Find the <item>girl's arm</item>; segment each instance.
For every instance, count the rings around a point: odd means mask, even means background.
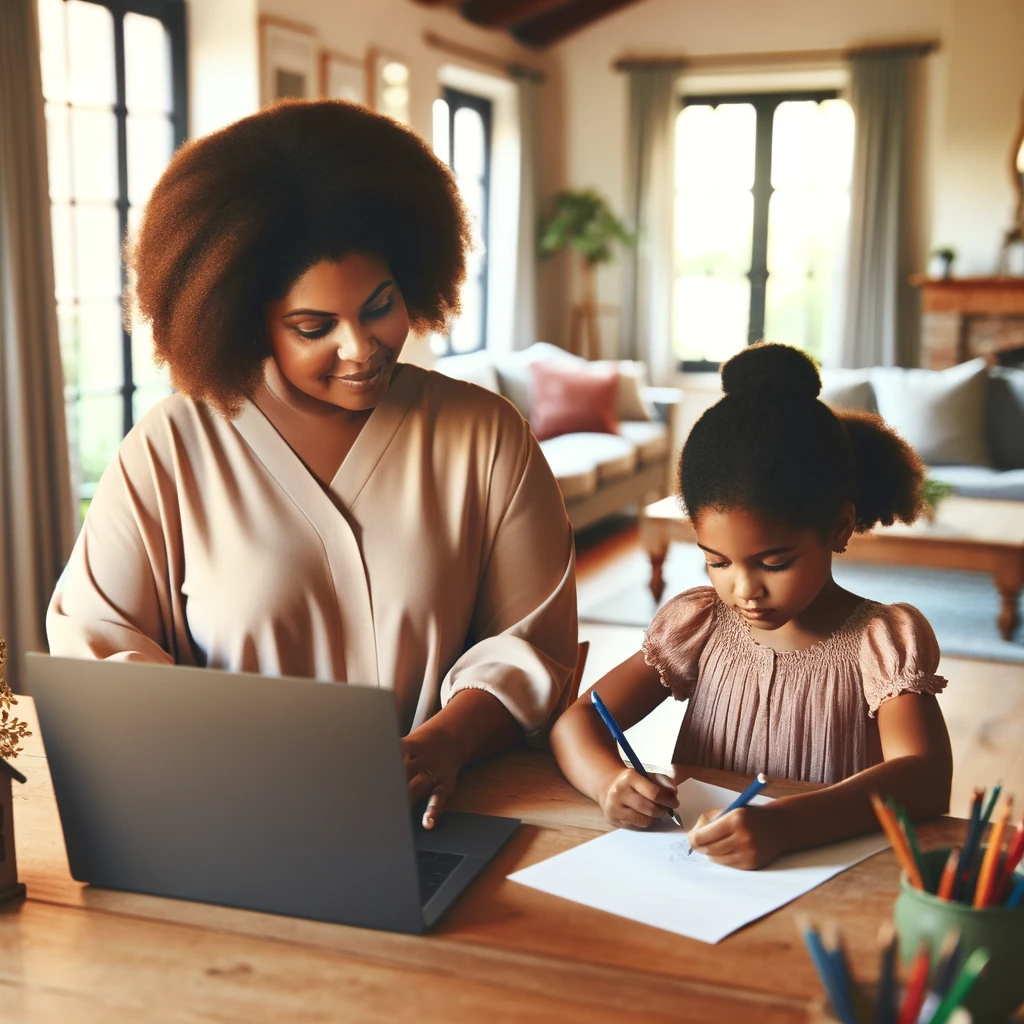
[[[759,868],[783,853],[837,841],[876,830],[879,826],[868,797],[875,792],[903,806],[912,819],[927,819],[947,812],[952,778],[952,753],[944,720],[935,697],[929,694],[903,693],[881,704],[877,715],[884,762],[820,791],[783,798],[766,805],[748,807],[708,824],[714,813],[702,817],[690,834],[691,845],[717,862],[740,868]]]
[[[565,711],[552,728],[550,746],[564,775],[577,789],[597,802],[608,820],[616,826],[647,827],[678,805],[675,784],[661,775],[647,779],[624,765],[614,740],[595,709],[588,691]],[[614,718],[623,729],[631,728],[669,696],[656,671],[647,665],[639,651],[600,679],[595,687]]]

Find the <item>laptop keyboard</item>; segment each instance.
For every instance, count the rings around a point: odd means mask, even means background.
[[[421,904],[426,904],[464,859],[465,855],[418,849],[416,853],[421,897]]]

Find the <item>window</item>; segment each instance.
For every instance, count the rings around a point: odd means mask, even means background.
[[[486,346],[487,298],[487,256],[491,171],[491,145],[493,118],[493,102],[489,99],[446,87],[443,98],[435,101],[433,110],[434,148],[439,157],[453,168],[460,192],[474,225],[474,250],[468,254],[467,277],[461,293],[462,314],[453,325],[450,337],[436,339],[435,350],[439,355],[476,351]]]
[[[820,360],[830,332],[837,325],[842,253],[848,220],[854,119],[850,106],[833,91],[686,97],[676,121],[675,263],[673,297],[673,343],[684,370],[713,369],[745,345],[764,337],[796,345]]]
[[[140,211],[177,145],[186,138],[184,0],[39,0],[42,70],[46,120],[56,296],[72,469],[80,499],[87,504],[103,471],[134,421],[170,390],[167,378],[152,365],[150,332],[141,325],[130,334],[123,323],[122,306],[127,280],[121,256],[122,239],[138,224]]]

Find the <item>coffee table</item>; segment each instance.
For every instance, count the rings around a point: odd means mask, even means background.
[[[854,536],[842,558],[852,561],[990,572],[1002,600],[997,622],[1002,639],[1011,640],[1019,622],[1018,601],[1024,582],[1024,502],[950,497],[939,503],[934,516],[911,525],[897,524]],[[696,542],[694,530],[675,497],[667,497],[642,509],[639,524],[640,540],[651,561],[650,589],[656,600],[660,600],[664,589],[663,566],[670,541]]]

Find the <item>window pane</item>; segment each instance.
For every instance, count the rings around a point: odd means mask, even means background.
[[[68,200],[71,196],[70,145],[69,140],[69,114],[67,106],[47,103],[45,107],[49,189],[51,200]]]
[[[133,322],[131,335],[133,380],[137,387],[158,387],[168,391],[170,386],[167,368],[157,369],[153,361],[152,329],[149,323],[137,318]]]
[[[749,191],[734,192],[724,190],[681,194],[676,197],[676,238],[677,272],[695,272],[715,275],[744,276],[750,271],[753,222],[753,197]]]
[[[852,165],[853,115],[849,104],[843,100],[827,100],[820,103],[812,101],[784,102],[777,107],[774,115],[772,149],[772,183],[775,188],[849,186]]]
[[[165,27],[158,19],[134,13],[127,13],[124,18],[126,104],[129,113],[151,112],[169,114],[172,109],[170,50],[169,36]]]
[[[71,364],[65,363],[65,382],[83,389],[119,389],[123,382],[123,339],[120,306],[118,302],[84,303],[71,309],[62,319],[61,330],[71,332],[69,337],[61,337],[62,353],[71,358]]]
[[[38,6],[41,43],[41,63],[43,94],[47,100],[62,102],[67,100],[68,85],[67,80],[67,60],[65,30],[65,6],[62,0],[39,0]]]
[[[83,299],[110,299],[119,297],[121,289],[119,217],[116,207],[112,205],[79,205],[73,208],[74,246],[78,296]]]
[[[676,119],[676,189],[728,188],[749,190],[753,186],[756,133],[756,111],[751,104],[730,103],[715,108],[699,104],[685,106]]]
[[[71,108],[71,121],[72,186],[76,199],[117,201],[119,192],[117,157],[117,125],[115,115],[111,112]]]
[[[67,0],[67,31],[70,69],[69,98],[74,104],[99,106],[113,106],[116,101],[113,16],[106,7],[81,0]]]
[[[451,164],[450,134],[449,125],[450,110],[448,103],[443,99],[436,99],[432,105],[433,125],[433,145],[434,151],[438,158],[446,164]]]
[[[108,464],[115,455],[123,437],[123,404],[120,394],[96,396],[83,396],[75,403],[74,422],[74,437],[77,442],[78,463],[81,469],[83,483],[88,484],[97,482]]]
[[[402,123],[408,123],[410,94],[409,83],[409,71],[406,65],[397,61],[387,61],[380,68],[378,85],[380,112]]]
[[[72,300],[76,293],[74,267],[74,234],[72,224],[72,208],[66,203],[54,203],[51,207],[51,220],[55,282],[55,293],[57,300]]]
[[[676,352],[684,360],[721,362],[729,358],[746,344],[749,324],[750,285],[748,279],[682,275],[675,280],[673,299]]]
[[[133,420],[137,422],[154,406],[168,396],[171,392],[170,386],[159,386],[150,388],[144,388],[136,391],[133,396]]]
[[[461,293],[463,312],[452,328],[452,349],[456,352],[470,352],[482,347],[483,339],[483,288],[481,279],[477,277],[466,281]]]
[[[460,182],[460,190],[464,181],[477,181],[483,178],[486,159],[486,141],[483,121],[478,111],[467,107],[461,107],[455,112],[454,121],[453,167]]]
[[[164,115],[148,115],[128,114],[126,126],[128,183],[129,202],[136,205],[144,204],[171,157],[173,150],[173,128],[170,120]]]

